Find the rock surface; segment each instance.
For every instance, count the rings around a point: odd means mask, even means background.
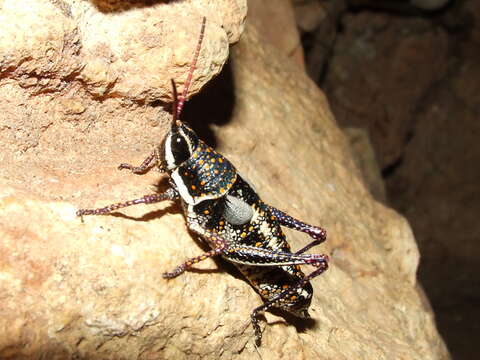
[[[444,75],[447,63],[448,40],[445,32],[432,28],[428,20],[416,18],[407,19],[374,13],[364,12],[357,15],[351,14],[344,16],[342,22],[346,29],[337,41],[325,82],[325,91],[329,94],[332,104],[332,108],[341,126],[367,127],[378,155],[379,162],[382,169],[395,163],[401,156],[404,144],[410,133],[414,119],[411,115],[421,106],[419,102],[425,91],[434,87]],[[394,93],[396,101],[389,101]]]
[[[474,60],[480,58],[480,2],[472,0],[457,3],[446,11],[430,18],[401,17],[390,13],[362,12],[345,16],[342,23],[344,31],[338,37],[324,87],[332,102],[332,109],[340,125],[368,128],[385,177],[389,203],[405,215],[412,225],[421,255],[419,278],[433,306],[440,331],[447,343],[454,358],[474,360],[480,356],[476,340],[480,337],[480,312],[478,308],[480,293],[480,247],[479,243],[480,227],[476,220],[480,211],[480,199],[478,195],[478,180],[480,176],[480,161],[480,149],[478,145],[480,100],[479,93],[480,64]]]
[[[61,67],[44,59],[40,53],[2,68],[0,87],[2,162],[0,173],[0,358],[205,359],[245,359],[259,356],[264,359],[356,359],[448,359],[448,353],[436,330],[428,304],[416,287],[418,251],[408,223],[393,211],[374,201],[362,182],[347,141],[334,122],[324,96],[297,66],[262,40],[253,26],[233,49],[231,66],[226,67],[220,78],[193,100],[186,118],[196,116],[195,125],[208,137],[214,135],[219,149],[252,181],[266,201],[310,223],[320,224],[328,230],[330,240],[316,251],[332,254],[331,269],[313,282],[315,295],[311,308],[313,322],[286,321],[282,316],[267,313],[262,347],[254,348],[249,316],[252,309],[262,303],[258,295],[225,262],[208,260],[175,280],[164,281],[160,274],[205,249],[187,231],[179,206],[169,203],[129,208],[115,216],[75,218],[76,208],[99,206],[152,192],[151,185],[158,183],[158,173],[137,176],[115,170],[119,162],[139,163],[160,139],[169,120],[168,112],[146,105],[147,100],[168,98],[168,89],[163,93],[155,76],[160,70],[144,67],[145,73],[138,75],[129,62],[112,65],[112,72],[132,71],[139,87],[127,87],[128,81],[98,97],[91,82],[77,79],[75,59],[68,58],[69,45],[53,47],[63,51]],[[193,49],[198,26],[205,9],[187,1],[131,10],[151,16],[151,11],[159,11],[157,17],[175,28],[179,19],[159,12],[171,7],[190,20],[191,30],[170,43]],[[227,35],[221,33],[220,22],[213,21],[208,24],[194,89],[214,75],[220,43],[227,46]],[[38,41],[33,52],[41,50],[48,39],[66,38],[39,25],[47,22],[48,16],[36,25],[50,35],[28,37]],[[237,0],[238,9],[231,34],[240,34],[246,8]],[[288,231],[294,250],[309,241],[303,235]],[[131,12],[101,14],[114,17],[127,16],[132,28],[139,29]],[[107,34],[103,40],[113,48],[120,38]],[[178,62],[185,71],[192,51],[185,51],[185,60]],[[78,10],[72,9],[72,28],[77,27]],[[109,76],[99,75],[99,85],[108,83]],[[185,73],[176,68],[171,73],[182,79]],[[15,44],[15,48],[28,53],[26,45]],[[233,109],[222,108],[223,103],[234,104]],[[52,65],[50,73],[39,70]],[[129,49],[142,45],[128,43]],[[217,12],[211,18],[223,19]]]

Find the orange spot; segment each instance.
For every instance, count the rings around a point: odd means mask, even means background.
[[[220,188],[220,190],[218,190],[222,193],[226,191],[225,190],[224,188]]]
[[[294,295],[289,298],[293,301],[295,301],[297,298],[297,296]]]
[[[221,221],[220,220],[219,225],[223,226],[224,225],[224,221]]]
[[[214,173],[217,174],[220,172],[218,170],[214,170]]]
[[[260,242],[258,242],[254,245],[257,247],[261,247],[262,245],[262,243]]]
[[[275,216],[271,216],[271,220],[276,220],[276,217]]]
[[[198,163],[200,164],[198,165],[203,165],[204,164],[204,160],[202,159],[201,160],[200,159]]]
[[[196,189],[196,186],[195,185],[191,185],[191,189],[194,190]]]
[[[202,180],[200,183],[200,185],[203,185],[201,186],[205,185],[205,181]]]
[[[210,213],[209,210],[205,210],[204,213],[204,214],[208,215]]]
[[[286,285],[286,284],[281,287],[284,289],[290,288],[289,287],[289,285]]]

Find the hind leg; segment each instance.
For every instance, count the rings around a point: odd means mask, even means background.
[[[285,304],[291,304],[295,302],[297,298],[298,290],[304,288],[308,282],[328,269],[328,257],[325,256],[325,259],[313,264],[317,269],[310,274],[306,276],[295,284],[291,286],[284,291],[270,299],[264,302],[264,304],[254,309],[251,314],[251,320],[255,333],[255,341],[257,345],[260,345],[262,336],[261,329],[260,329],[258,316],[260,312],[263,312],[273,307],[285,308]]]

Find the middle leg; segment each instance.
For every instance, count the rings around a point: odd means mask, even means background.
[[[155,203],[166,200],[173,200],[178,198],[179,196],[178,192],[172,188],[168,188],[164,193],[158,194],[154,194],[146,195],[140,198],[123,202],[112,204],[102,208],[90,209],[81,209],[76,212],[76,216],[93,215],[105,215],[110,213],[116,210],[134,205],[141,204],[150,204]]]

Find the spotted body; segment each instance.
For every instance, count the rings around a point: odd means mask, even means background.
[[[262,202],[258,195],[242,177],[237,174],[237,179],[230,191],[228,196],[219,200],[202,203],[190,211],[202,227],[209,229],[228,241],[228,247],[222,256],[227,260],[233,262],[256,290],[265,300],[272,300],[279,294],[301,281],[305,276],[298,265],[282,265],[285,261],[280,258],[278,263],[273,262],[261,252],[248,251],[250,247],[282,253],[290,253],[291,249],[282,230],[279,222],[268,205]],[[308,317],[307,310],[310,304],[313,291],[311,284],[307,283],[302,287],[296,289],[295,293],[280,300],[276,306],[302,317]],[[251,218],[243,224],[232,224],[232,220],[227,220],[225,216],[225,209],[232,198],[239,199],[252,209]],[[260,266],[264,262],[270,266]]]
[[[146,195],[141,198],[114,204],[98,209],[83,209],[78,211],[76,215],[103,215],[131,205],[155,203],[166,200],[177,200],[181,202],[189,229],[197,233],[210,246],[211,250],[199,256],[189,259],[173,270],[163,274],[164,278],[171,279],[181,274],[199,262],[211,257],[219,255],[236,266],[264,300],[264,304],[252,310],[251,317],[257,343],[259,343],[262,335],[258,319],[258,313],[273,307],[279,308],[300,317],[309,317],[308,310],[311,303],[313,291],[310,280],[324,272],[328,267],[328,256],[320,254],[306,254],[306,251],[326,240],[326,233],[322,228],[307,224],[263,202],[253,187],[238,173],[230,161],[200,140],[192,129],[177,119],[183,107],[191,78],[199,52],[205,26],[205,18],[190,72],[181,97],[177,97],[176,87],[172,79],[174,101],[172,127],[164,140],[144,161],[139,167],[121,163],[119,169],[128,169],[137,174],[141,174],[155,167],[169,175],[171,187],[163,193]],[[313,240],[310,244],[293,253],[280,226],[284,226],[307,233]],[[308,264],[316,268],[311,274],[305,275],[298,266]]]
[[[230,162],[199,139],[191,143],[196,145],[188,159],[174,170],[172,171],[171,176],[177,187],[183,200],[188,204],[195,205],[206,200],[222,198],[230,189],[236,181],[237,175],[234,167]],[[194,132],[185,126],[181,126],[181,131],[192,133]]]

